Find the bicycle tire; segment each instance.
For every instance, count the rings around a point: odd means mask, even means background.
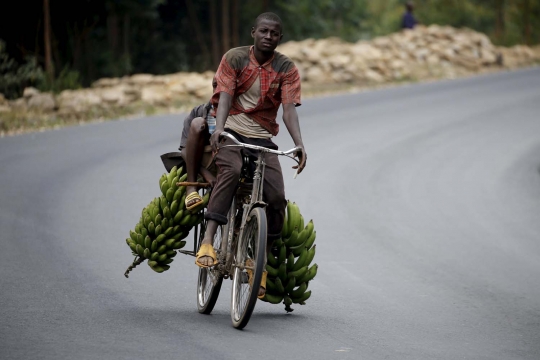
[[[210,268],[199,268],[197,286],[197,305],[199,313],[206,314],[210,314],[214,307],[218,298],[222,284],[223,278],[222,274],[216,269]],[[223,226],[218,226],[214,239],[213,247],[218,255],[221,250],[221,244],[223,240]],[[206,220],[201,225],[200,237],[199,244],[200,244],[205,235],[206,225]]]
[[[265,265],[265,258],[267,234],[267,222],[265,210],[262,208],[253,208],[249,214],[242,237],[239,239],[235,259],[235,264],[245,265],[248,259],[254,262],[253,269],[252,281],[246,281],[249,277],[248,273],[236,265],[234,272],[231,299],[231,317],[233,325],[236,329],[241,329],[245,327],[249,321],[256,303],[262,275]]]

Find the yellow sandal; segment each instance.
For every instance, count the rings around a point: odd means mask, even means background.
[[[265,291],[263,295],[258,295],[258,298],[261,299],[266,295],[266,284],[267,272],[265,269],[262,274],[260,285]],[[250,269],[246,269],[247,274],[248,272],[249,279],[249,283],[252,284],[253,271]],[[246,262],[246,266],[253,267],[253,260],[249,258]]]
[[[196,208],[203,203],[203,200],[198,193],[199,192],[193,192],[188,195],[187,195],[185,199],[185,203],[186,209],[190,211]],[[188,202],[189,203],[194,200],[197,200],[194,202],[188,206]]]
[[[208,268],[217,264],[218,263],[217,258],[217,256],[213,247],[213,245],[209,244],[202,244],[199,250],[196,255],[196,257],[195,264],[200,267],[203,268]],[[204,256],[212,257],[213,261],[213,265],[205,265],[199,262],[199,259]]]

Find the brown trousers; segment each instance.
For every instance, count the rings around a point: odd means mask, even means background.
[[[228,147],[220,149],[216,156],[215,163],[218,169],[217,180],[212,192],[205,217],[208,220],[215,220],[218,224],[223,225],[227,223],[227,216],[232,200],[237,188],[243,163],[242,154],[242,149],[239,147]],[[267,222],[268,240],[274,240],[280,238],[284,219],[286,204],[283,178],[280,164],[277,155],[268,153],[265,156],[265,165],[263,191],[263,200],[268,204],[266,208]],[[231,139],[226,139],[219,144],[222,145],[229,145],[234,144]]]

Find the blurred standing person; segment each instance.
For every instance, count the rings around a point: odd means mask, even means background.
[[[414,5],[412,1],[407,1],[405,4],[406,11],[403,16],[402,19],[402,29],[412,29],[417,25],[417,21],[413,14],[414,6]]]

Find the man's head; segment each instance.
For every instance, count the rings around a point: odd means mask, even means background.
[[[407,10],[407,11],[412,12],[414,9],[414,3],[411,1],[407,1],[405,4],[405,6]]]
[[[252,29],[251,34],[254,39],[254,45],[256,49],[264,53],[273,52],[283,37],[282,28],[282,22],[278,15],[270,12],[260,14],[256,19],[254,26]]]

